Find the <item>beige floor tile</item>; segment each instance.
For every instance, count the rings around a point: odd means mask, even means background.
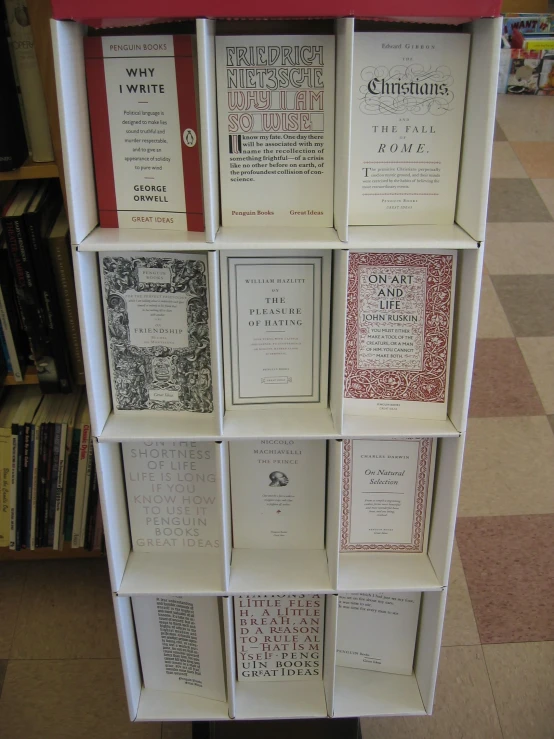
[[[501,739],[501,732],[483,656],[480,645],[442,648],[435,702],[433,717],[362,719],[362,731],[364,739]]]
[[[2,735],[14,739],[160,739],[161,727],[159,723],[130,723],[124,691],[120,660],[52,660],[10,661],[0,702],[0,723]]]
[[[552,215],[554,216],[554,179],[534,179],[533,182],[542,199]]]
[[[26,563],[18,563],[6,562],[0,565],[0,659],[4,659],[9,657],[13,637],[15,630],[28,567]]]
[[[459,552],[457,545],[454,545],[450,576],[445,620],[442,638],[442,646],[452,646],[475,645],[481,644],[469,593]]]
[[[37,562],[29,564],[29,570],[21,603],[21,608],[10,655],[11,659],[37,659],[114,658],[119,656],[111,595],[106,561],[75,561]]]
[[[554,141],[554,105],[549,97],[536,96],[498,95],[497,100],[496,118],[509,141]]]
[[[554,274],[554,223],[489,223],[487,227],[485,250],[485,262],[490,275],[501,274]]]
[[[514,141],[512,144],[513,150],[522,164],[527,175],[532,178],[554,178],[554,142],[543,142]]]
[[[478,338],[511,338],[513,335],[510,325],[488,274],[484,273],[483,276],[480,302],[478,332]]]
[[[518,342],[543,405],[546,413],[554,414],[554,337],[527,337],[518,338]]]
[[[469,419],[458,516],[485,516],[539,514],[554,513],[554,437],[545,416],[527,417],[523,416],[515,418],[475,418]]]
[[[554,683],[554,641],[527,643],[487,645],[483,647],[504,739],[551,739],[554,735],[554,703],[552,687]]]
[[[529,177],[508,141],[495,141],[493,147],[491,178],[510,178]]]

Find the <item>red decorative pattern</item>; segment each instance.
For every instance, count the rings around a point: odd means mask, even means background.
[[[352,252],[349,256],[346,330],[345,383],[345,397],[354,399],[387,400],[444,403],[446,396],[453,272],[453,256],[444,254],[394,253],[366,253]],[[367,266],[426,268],[426,278],[423,360],[421,370],[417,371],[396,368],[374,369],[363,369],[358,366],[359,306],[359,277],[360,267]]]
[[[433,440],[429,438],[416,439],[403,437],[402,441],[419,441],[416,485],[411,543],[350,543],[350,523],[352,508],[352,440],[346,438],[343,442],[342,493],[341,537],[340,552],[346,552],[362,551],[367,552],[423,552],[427,503]],[[390,441],[400,440],[394,438]]]

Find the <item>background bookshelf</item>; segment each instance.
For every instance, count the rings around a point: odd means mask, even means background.
[[[448,15],[466,23],[473,37],[466,109],[464,152],[461,171],[462,189],[456,221],[452,227],[417,227],[412,235],[404,228],[347,227],[348,195],[344,186],[335,187],[335,229],[264,229],[258,233],[245,229],[220,228],[215,107],[214,44],[218,21],[201,18],[196,21],[201,127],[203,139],[204,203],[207,223],[205,239],[195,234],[98,228],[88,113],[86,109],[82,39],[88,19],[65,0],[55,0],[52,28],[63,148],[68,186],[68,201],[80,317],[112,591],[131,720],[204,720],[405,715],[424,715],[432,712],[464,448],[483,258],[483,241],[492,145],[500,24],[497,18],[478,19],[482,15],[498,15],[497,2],[487,9],[463,2],[448,8]],[[209,251],[211,262],[211,292],[218,296],[217,252],[243,245],[257,249],[322,248],[334,250],[340,276],[344,276],[340,263],[348,249],[452,248],[458,251],[459,266],[453,333],[452,378],[447,421],[354,421],[343,414],[341,350],[332,359],[329,408],[317,419],[297,411],[267,422],[252,413],[224,412],[222,390],[221,323],[218,300],[212,306],[212,342],[216,355],[214,417],[187,424],[178,419],[130,418],[113,413],[107,359],[97,251]],[[287,551],[279,553],[232,549],[227,443],[239,439],[272,438],[333,439],[329,447],[351,437],[434,436],[440,440],[428,553],[411,559],[375,558],[370,568],[339,553],[341,456],[335,451],[329,471],[326,549],[313,555]],[[186,555],[153,556],[132,551],[120,442],[148,440],[213,440],[219,448],[223,534],[221,554],[202,565]],[[130,598],[141,595],[215,595],[221,600],[228,685],[227,703],[144,688]],[[252,592],[327,593],[325,672],[322,684],[244,683],[235,680],[232,596]],[[408,677],[335,668],[337,595],[353,591],[417,591],[423,594],[415,669]],[[338,65],[337,106],[340,92],[350,88],[348,53],[353,44],[354,18],[341,18],[341,8],[330,2],[323,8],[279,6],[279,16],[324,15],[336,19]],[[148,17],[149,4],[95,6],[95,16]],[[231,10],[216,3],[188,8],[187,13],[205,16],[254,15],[247,1]],[[398,0],[386,11],[397,16],[414,16],[414,9]],[[179,17],[183,10],[168,1],[156,16]],[[435,16],[439,13],[432,2],[421,2],[417,16]],[[349,124],[347,118],[337,125],[337,141],[343,140]],[[380,12],[365,3],[358,13],[368,17]],[[344,300],[335,284],[334,303],[342,307]]]

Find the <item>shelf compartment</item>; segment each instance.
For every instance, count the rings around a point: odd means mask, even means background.
[[[253,439],[257,440],[262,437],[291,439],[298,438],[333,438],[338,435],[333,423],[331,412],[326,408],[307,408],[297,409],[293,407],[281,408],[271,405],[263,405],[265,407],[251,410],[234,410],[225,412],[223,427],[223,436],[225,440],[246,439]]]
[[[326,550],[289,550],[233,549],[231,565],[230,590],[231,594],[274,593],[324,593],[333,592],[328,569]]]
[[[334,718],[366,716],[391,716],[426,715],[416,678],[414,674],[408,676],[342,667],[337,667],[335,677],[334,700]]]
[[[427,591],[440,591],[442,586],[438,579],[428,555],[424,553],[380,553],[351,552],[339,554],[338,592],[381,592],[387,591],[396,592]]]
[[[307,249],[340,248],[342,245],[334,228],[313,227],[274,227],[262,228],[223,227],[218,230],[214,246],[220,250],[231,249],[294,249],[300,250]]]
[[[323,680],[288,681],[274,681],[258,682],[236,681],[235,687],[236,695],[236,720],[253,719],[291,719],[328,717]]]
[[[214,440],[220,438],[220,430],[216,417],[198,414],[182,415],[178,414],[166,415],[158,415],[148,412],[143,414],[123,411],[117,413],[111,412],[105,425],[98,437],[98,441],[102,443],[151,441]]]
[[[194,721],[223,720],[229,719],[228,710],[228,704],[225,702],[208,699],[182,693],[148,689],[143,686],[140,695],[136,721]]]
[[[13,170],[4,172],[0,172],[0,181],[10,181],[34,179],[53,178],[59,178],[59,172],[58,167],[55,161],[47,162],[35,162],[29,158],[20,168]]]
[[[373,248],[397,250],[408,249],[426,250],[433,251],[465,249],[475,249],[479,247],[479,243],[474,240],[457,224],[447,225],[373,226],[349,226],[348,250],[369,250]]]
[[[152,553],[131,551],[118,593],[121,596],[170,595],[223,595],[225,591],[220,551],[201,553],[196,552]]]
[[[124,229],[96,227],[78,246],[79,251],[93,252],[112,251],[148,251],[159,252],[169,251],[206,250],[214,247],[206,242],[204,233],[158,229]]]
[[[412,419],[404,418],[377,417],[345,415],[343,421],[343,431],[342,436],[346,438],[360,438],[377,437],[381,438],[404,437],[457,437],[461,434],[449,418],[445,420]]]

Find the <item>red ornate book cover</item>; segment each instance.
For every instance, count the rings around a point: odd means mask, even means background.
[[[109,36],[85,38],[85,64],[99,215],[101,227],[161,229],[204,231],[199,134],[195,86],[192,39],[187,35],[145,36]]]
[[[400,417],[446,418],[446,412],[455,266],[455,253],[370,253],[352,252],[349,257],[346,329],[345,382],[344,386],[345,412],[357,415],[395,414]]]

